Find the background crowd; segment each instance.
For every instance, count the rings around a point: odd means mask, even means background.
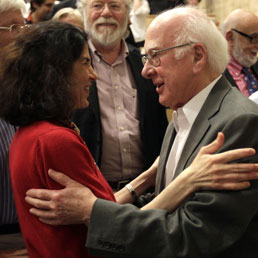
[[[169,184],[175,177],[184,178],[183,170],[189,166],[193,172],[201,168],[190,166],[201,147],[211,143],[222,130],[228,140],[222,149],[216,148],[208,154],[246,147],[257,149],[256,141],[247,136],[256,134],[251,128],[256,128],[258,108],[254,102],[258,103],[258,16],[253,11],[235,8],[220,21],[213,17],[203,17],[199,7],[206,1],[107,0],[103,1],[89,0],[65,0],[61,1],[47,0],[15,1],[0,0],[0,47],[3,63],[0,69],[1,96],[2,106],[0,124],[0,257],[28,257],[28,250],[32,257],[56,257],[61,254],[35,251],[33,240],[39,236],[31,233],[38,216],[46,223],[74,224],[71,210],[77,206],[84,207],[76,212],[76,223],[92,223],[87,245],[94,252],[108,256],[111,248],[111,257],[122,257],[127,255],[147,257],[151,254],[145,250],[136,252],[131,249],[141,244],[145,248],[148,244],[163,241],[157,237],[143,239],[141,231],[151,236],[154,223],[170,223],[172,228],[168,236],[165,228],[159,227],[160,237],[171,243],[175,241],[177,247],[162,248],[165,256],[157,253],[155,257],[177,257],[182,251],[195,257],[206,254],[210,257],[231,257],[247,248],[246,257],[251,257],[257,251],[251,242],[258,240],[252,235],[257,221],[257,208],[252,207],[257,194],[257,183],[252,183],[250,190],[242,191],[251,184],[234,185],[235,195],[248,215],[245,220],[234,215],[239,211],[232,200],[232,194],[199,192],[194,196],[190,195],[200,189],[232,190],[232,185],[212,187],[197,185],[193,188],[179,190],[179,204],[163,208],[171,215],[166,218],[166,213],[143,211],[143,215],[138,215],[138,208],[121,204],[134,202],[138,206],[143,206],[169,186],[171,196],[179,184],[174,187]],[[86,238],[76,239],[81,229],[63,226],[64,231],[56,231],[40,225],[36,228],[46,232],[51,231],[50,240],[38,242],[38,247],[43,250],[45,245],[62,246],[69,237],[69,231],[75,232],[73,254],[67,253],[68,257],[90,257],[84,245]],[[61,189],[60,184],[69,189],[74,184],[81,192],[64,192],[71,218],[63,222],[61,217],[49,217],[56,213],[59,202],[53,197],[56,192],[32,192],[27,201],[37,209],[29,215],[29,207],[25,200],[26,191],[32,188]],[[216,240],[220,234],[214,229],[223,227],[226,232],[221,247],[211,247],[208,255],[201,246],[211,244],[201,237],[201,232],[210,236],[210,241]],[[57,124],[63,131],[40,140],[43,162],[33,163],[38,147],[32,147],[36,138],[55,129]],[[135,225],[134,238],[128,246],[119,243],[128,234],[120,233],[121,229],[131,231],[125,224],[126,219],[134,217],[131,223]],[[229,213],[233,216],[215,224],[210,213],[202,209],[202,205],[208,209],[215,209],[220,216]],[[20,172],[35,183],[37,170],[44,170],[42,183],[24,185]],[[196,228],[185,217],[182,210],[206,226],[196,237]],[[68,175],[75,180],[53,174],[53,178],[59,182],[48,181],[48,171],[45,167],[55,169]],[[71,130],[74,137],[68,145],[63,145],[64,138],[59,139],[59,135],[66,133],[67,129]],[[246,177],[233,179],[233,183],[256,179],[256,174],[249,173]],[[212,42],[206,41],[209,29],[214,32],[214,40],[221,48],[212,46]],[[42,43],[36,55],[25,51],[30,44],[36,49],[38,41]],[[244,161],[251,164],[257,162],[257,156],[251,158],[242,150]],[[185,234],[185,241],[192,243],[179,249],[180,234]],[[189,66],[189,59],[181,63],[193,47],[193,66]],[[173,55],[174,47],[178,48],[174,53],[177,67],[170,61],[165,59],[165,55]],[[93,175],[81,177],[80,170],[88,166]],[[67,37],[81,40],[82,47],[77,49]],[[58,92],[47,91],[53,86],[66,93],[60,101]],[[71,52],[70,64],[57,65]],[[82,85],[77,95],[70,90],[70,85]],[[163,201],[155,198],[151,208],[160,208]],[[177,6],[189,7],[189,12],[177,13]],[[180,26],[190,32],[186,35],[177,34]],[[170,83],[178,85],[176,92],[165,87]],[[200,29],[191,35],[189,27],[194,31],[195,18]],[[87,185],[95,194],[88,193],[80,184]],[[206,121],[210,121],[211,130],[206,135]],[[58,233],[62,235],[58,244],[53,239]],[[197,176],[188,180],[193,185],[198,180]],[[71,202],[72,197],[81,200],[76,205]],[[68,34],[58,34],[58,30],[72,31]],[[115,201],[119,204],[96,199],[95,197]],[[227,225],[229,219],[234,219],[237,224]],[[194,236],[201,240],[194,245],[192,241]],[[176,10],[170,13],[158,14],[168,9]],[[211,21],[207,28],[201,25],[207,20]],[[253,167],[245,167],[245,171],[257,171]],[[38,83],[41,93],[32,89]],[[68,149],[76,162],[69,160]],[[75,104],[71,104],[69,96],[74,96]],[[168,111],[174,110],[172,122]],[[17,67],[13,72],[4,66]],[[45,204],[46,198],[56,205]],[[167,199],[169,195],[161,195],[161,200]],[[29,148],[35,149],[33,153],[26,153]],[[106,234],[103,226],[106,222],[108,230]],[[60,29],[55,21],[63,22]],[[9,164],[9,149],[11,159],[16,161]],[[186,231],[178,229],[183,223]],[[62,43],[62,48],[56,46],[56,42]],[[59,158],[51,160],[60,151]],[[11,183],[9,170],[15,182]],[[23,236],[18,222],[22,223]],[[149,20],[154,20],[148,30]],[[19,221],[15,208],[19,209]],[[42,59],[45,66],[40,70]],[[153,178],[157,172],[156,185]],[[244,227],[235,227],[240,222]],[[29,25],[35,25],[35,29],[30,29]],[[80,137],[73,131],[80,131]],[[21,48],[26,52],[22,57]],[[48,103],[46,99],[56,99]],[[216,98],[209,96],[211,91]],[[48,123],[37,124],[42,120]],[[226,236],[230,236],[231,240],[227,241]],[[203,199],[209,200],[209,206]],[[158,244],[155,250],[161,250]],[[149,224],[143,222],[148,218]],[[54,144],[48,146],[48,141]],[[14,191],[16,206],[13,197]]]

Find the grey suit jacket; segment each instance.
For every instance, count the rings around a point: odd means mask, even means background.
[[[95,254],[113,257],[170,258],[182,257],[195,258],[209,257],[226,258],[254,258],[258,256],[258,182],[254,181],[249,189],[235,192],[229,191],[198,191],[189,196],[185,201],[175,212],[171,213],[160,210],[141,211],[132,205],[120,205],[99,199],[94,206],[88,234],[87,246]],[[221,131],[225,134],[225,143],[219,152],[235,148],[252,147],[258,150],[258,106],[228,84],[226,79],[222,77],[213,88],[208,97],[194,123],[184,148],[176,170],[176,176],[192,162],[201,147],[209,143],[216,138],[217,133]],[[160,162],[156,182],[156,194],[163,189],[164,169],[171,144],[170,140],[174,126],[170,124],[166,133],[161,151]],[[258,162],[258,155],[241,160],[245,162]]]

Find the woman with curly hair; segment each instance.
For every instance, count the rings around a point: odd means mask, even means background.
[[[48,177],[48,168],[60,169],[77,181],[90,187],[95,194],[101,198],[115,200],[111,189],[104,179],[82,139],[79,135],[76,127],[70,120],[73,110],[89,106],[87,99],[91,82],[97,78],[92,66],[87,44],[87,35],[81,30],[69,24],[56,22],[48,22],[40,24],[36,24],[22,32],[18,38],[3,51],[0,70],[1,98],[1,116],[12,124],[19,126],[10,147],[10,167],[13,190],[20,223],[26,246],[30,257],[89,257],[85,245],[87,230],[86,225],[73,225],[56,227],[45,225],[29,212],[30,207],[24,200],[26,191],[31,188],[61,189],[62,187]]]

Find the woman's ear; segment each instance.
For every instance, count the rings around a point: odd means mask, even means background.
[[[205,47],[202,44],[198,43],[194,45],[193,50],[194,51],[193,56],[194,54],[193,61],[193,72],[195,73],[199,73],[203,68],[206,65],[207,61],[207,51]]]

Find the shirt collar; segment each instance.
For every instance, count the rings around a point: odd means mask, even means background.
[[[175,127],[178,132],[178,126],[180,126],[180,116],[184,115],[185,119],[182,120],[187,120],[183,123],[188,123],[188,126],[192,126],[204,103],[208,96],[210,92],[217,82],[222,76],[222,74],[215,79],[201,91],[189,101],[182,107],[173,112],[173,117],[176,112],[176,115],[175,120],[179,120],[174,122]]]
[[[93,43],[91,39],[88,40],[88,45],[91,52],[93,53],[99,63],[101,60],[105,61],[102,54],[97,50]],[[124,39],[122,39],[121,46],[122,47],[121,52],[119,56],[120,57],[124,59],[126,59],[126,58],[129,54],[129,50],[127,44],[126,44]]]
[[[231,70],[234,74],[238,75],[241,74],[242,69],[243,67],[239,62],[234,59],[235,58],[230,57],[230,60],[227,66],[229,70]]]

